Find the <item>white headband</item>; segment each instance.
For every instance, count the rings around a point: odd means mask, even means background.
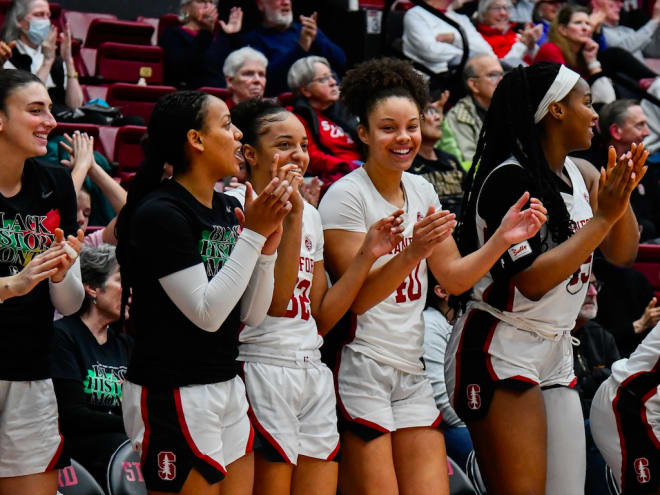
[[[539,104],[534,116],[534,123],[539,123],[546,114],[551,103],[561,101],[570,91],[575,85],[581,76],[564,65],[561,65],[559,72],[548,90]]]

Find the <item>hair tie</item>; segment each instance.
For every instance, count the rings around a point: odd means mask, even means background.
[[[546,114],[547,114],[550,104],[561,100],[566,96],[575,85],[581,76],[564,65],[561,65],[558,73],[551,85],[539,104],[534,115],[534,122],[535,124],[539,123]]]

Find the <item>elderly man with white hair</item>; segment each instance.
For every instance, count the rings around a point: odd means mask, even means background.
[[[287,90],[287,72],[294,62],[309,55],[321,56],[327,59],[333,69],[341,75],[344,71],[347,63],[344,51],[327,37],[318,27],[316,12],[309,16],[299,15],[299,21],[294,21],[292,4],[291,0],[256,0],[257,6],[263,16],[262,24],[256,29],[245,35],[243,44],[251,46],[262,52],[267,57],[269,62],[267,75],[268,79],[266,95],[275,96]]]
[[[231,95],[225,102],[230,109],[234,106],[244,101],[254,98],[263,98],[266,84],[266,73],[268,61],[262,53],[250,47],[243,47],[229,54],[223,66],[223,71],[227,85],[227,88],[231,91]]]
[[[180,0],[180,15],[181,25],[170,28],[164,32],[160,43],[165,52],[164,71],[165,82],[181,89],[195,89],[203,86],[224,87],[225,83],[222,71],[224,60],[232,50],[241,47],[239,32],[242,26],[242,10],[236,7],[232,8],[227,23],[218,19],[217,0]]]

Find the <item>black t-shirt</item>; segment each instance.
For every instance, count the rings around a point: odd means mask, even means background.
[[[218,193],[214,193],[212,210],[201,204],[183,186],[170,179],[148,196],[137,209],[131,225],[130,241],[134,270],[131,316],[136,331],[134,352],[129,365],[127,379],[140,385],[154,387],[176,387],[194,384],[215,383],[231,379],[238,374],[237,351],[240,313],[238,304],[216,332],[208,332],[196,326],[178,309],[164,291],[158,280],[167,275],[203,263],[209,280],[220,271],[237,241],[240,230],[233,208],[241,206],[237,199]]]
[[[460,216],[460,208],[463,196],[463,189],[462,184],[466,174],[459,161],[455,156],[440,150],[436,150],[438,159],[434,161],[425,158],[418,154],[415,159],[409,171],[414,174],[421,175],[433,185],[437,193],[443,209],[446,209]]]
[[[68,235],[75,235],[78,228],[76,217],[76,197],[71,177],[63,166],[47,164],[31,158],[25,162],[21,191],[10,199],[0,195],[0,278],[19,273],[33,257],[47,250],[53,241],[55,229],[59,227]],[[43,280],[25,296],[9,298],[0,305],[0,315],[3,338],[3,352],[0,361],[0,380],[24,381],[49,378],[48,355],[53,328],[54,309],[50,299],[48,280]]]
[[[125,379],[131,346],[130,337],[112,329],[108,330],[106,343],[101,345],[78,315],[62,318],[54,323],[55,329],[51,357],[50,359],[52,380],[61,379],[81,382],[87,407],[100,412],[110,412],[121,415],[121,384]]]

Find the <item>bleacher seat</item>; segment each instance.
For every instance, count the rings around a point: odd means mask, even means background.
[[[485,485],[478,466],[475,452],[473,449],[469,454],[467,459],[466,466],[466,471],[468,478],[472,484],[474,488],[477,495],[486,495],[486,490]]]
[[[660,300],[660,245],[644,244],[640,244],[636,261],[633,268],[645,275],[654,291],[657,298]]]
[[[157,45],[158,43],[159,22],[160,20],[159,18],[140,16],[136,17],[136,21],[150,24],[154,27],[154,31],[152,35],[151,42],[152,45]]]
[[[58,473],[58,491],[63,495],[104,495],[104,491],[88,471],[84,468],[76,461],[72,459],[70,466],[62,469]]]
[[[120,445],[111,458],[108,467],[106,479],[107,481],[107,491],[108,495],[146,495],[147,491],[141,471],[139,454],[132,447],[130,440],[127,441]]]
[[[84,44],[84,48],[98,48],[103,42],[112,42],[139,45],[150,45],[152,36],[155,30],[153,26],[147,23],[134,21],[126,21],[110,19],[96,18],[90,23]]]
[[[224,101],[231,96],[231,91],[225,88],[209,87],[200,87],[198,90],[209,94],[215,96],[220,99]]]
[[[106,100],[108,90],[108,86],[101,86],[93,85],[81,84],[81,88],[83,93],[83,97],[85,102],[95,99],[99,99]]]
[[[180,25],[181,23],[177,14],[166,14],[160,17],[158,28],[158,42],[159,46],[161,41],[163,32],[172,27]]]
[[[121,83],[116,83],[109,87],[106,97],[108,104],[112,106],[120,107],[121,111],[124,116],[133,115],[141,116],[148,123],[156,101],[163,95],[176,91],[176,88],[169,86],[141,86],[133,84]]]
[[[141,140],[146,133],[147,128],[142,126],[122,126],[117,132],[115,140],[114,157],[114,161],[119,164],[118,175],[123,186],[127,184],[126,183],[137,170],[139,166],[144,159],[144,155],[141,144]]]
[[[447,457],[448,467],[450,495],[476,495],[476,491],[474,489],[472,484],[465,473],[463,471],[450,457]]]
[[[111,42],[104,42],[98,49],[96,55],[96,63],[94,68],[88,67],[90,74],[99,77],[105,82],[124,82],[135,83],[142,77],[150,84],[161,84],[163,80],[163,51],[161,47],[133,45]]]
[[[113,14],[80,12],[76,11],[64,11],[63,17],[67,24],[70,26],[73,37],[78,39],[84,42],[90,25],[94,19],[98,18],[103,19],[116,20],[117,16]]]
[[[292,92],[284,92],[277,96],[278,101],[281,105],[285,107],[290,106],[292,105],[295,98]]]

